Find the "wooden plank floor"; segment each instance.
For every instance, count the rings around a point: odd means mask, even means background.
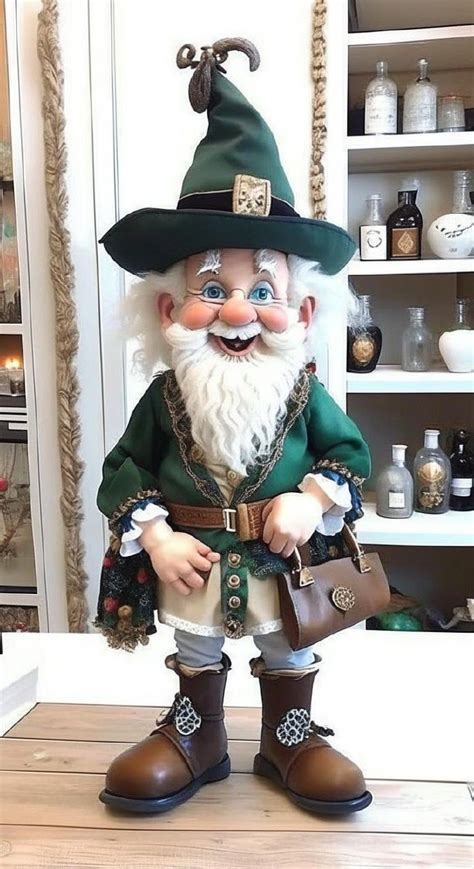
[[[217,869],[254,867],[256,859],[262,869],[278,866],[305,869],[424,867],[435,869],[471,869],[473,862],[473,802],[465,784],[389,781],[370,782],[375,802],[366,811],[346,818],[335,819],[312,816],[293,805],[270,783],[250,775],[259,726],[257,709],[228,709],[227,716],[233,772],[228,780],[204,787],[194,799],[169,814],[157,816],[124,815],[103,806],[97,799],[108,764],[122,750],[148,733],[161,710],[148,708],[39,704],[0,740],[0,771],[1,815],[0,866],[73,867],[165,867],[169,869]]]

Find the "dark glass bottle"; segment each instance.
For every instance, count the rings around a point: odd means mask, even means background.
[[[380,328],[373,324],[370,309],[370,295],[360,295],[358,299],[358,310],[347,331],[347,371],[357,373],[368,373],[374,370],[380,356],[382,345],[382,334]]]
[[[473,485],[474,469],[474,458],[466,451],[466,445],[470,435],[464,430],[459,430],[454,434],[453,441],[453,450],[450,456],[452,478],[451,482],[450,499],[450,509],[457,511],[470,511],[474,510],[474,489]]]
[[[387,221],[387,259],[405,260],[410,259],[419,259],[421,255],[421,245],[423,222],[422,214],[415,203],[417,192],[413,190],[399,191],[399,205],[390,215]]]
[[[449,503],[451,476],[451,468],[449,458],[439,446],[439,430],[425,429],[424,445],[416,454],[413,467],[415,488],[415,511],[425,513],[438,514],[447,512],[449,508]]]

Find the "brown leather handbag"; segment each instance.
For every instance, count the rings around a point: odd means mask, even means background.
[[[342,533],[351,556],[333,560],[313,567],[304,566],[298,549],[292,554],[290,572],[280,573],[277,577],[283,630],[292,649],[297,650],[308,647],[329,636],[377,614],[387,608],[390,598],[389,584],[379,557],[377,553],[365,554],[348,526],[344,525]]]

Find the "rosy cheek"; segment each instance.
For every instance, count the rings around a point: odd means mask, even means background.
[[[218,311],[217,306],[207,304],[198,299],[186,301],[181,309],[178,316],[178,322],[183,326],[191,330],[195,330],[207,327],[217,318]]]
[[[263,325],[270,330],[278,333],[285,331],[288,327],[288,314],[287,309],[283,307],[271,305],[267,307],[260,307],[257,309],[259,318]]]

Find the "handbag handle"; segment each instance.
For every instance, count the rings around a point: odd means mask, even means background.
[[[350,556],[360,573],[366,573],[371,571],[371,567],[362,548],[357,540],[353,531],[345,522],[341,533],[350,552]],[[297,547],[290,557],[290,572],[294,578],[300,585],[305,583],[301,583],[301,576],[303,568],[303,562],[301,554]]]

